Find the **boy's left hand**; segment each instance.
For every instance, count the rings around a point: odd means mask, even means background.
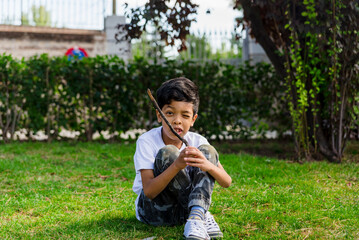
[[[209,171],[215,167],[210,161],[208,161],[201,151],[194,147],[190,146],[187,146],[185,150],[185,155],[184,159],[187,165],[200,168],[201,170],[205,172]]]

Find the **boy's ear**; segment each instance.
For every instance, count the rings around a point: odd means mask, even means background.
[[[198,114],[195,114],[193,117],[191,125],[192,128],[198,116]]]
[[[162,119],[160,114],[158,110],[156,110],[157,121],[160,123],[162,122]]]

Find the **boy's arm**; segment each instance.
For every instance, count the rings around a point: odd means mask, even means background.
[[[177,174],[180,170],[186,167],[186,163],[184,161],[184,155],[183,151],[182,151],[179,156],[166,170],[156,177],[154,177],[153,169],[143,169],[139,171],[141,171],[141,175],[144,194],[150,199],[154,199],[157,195],[165,189],[168,184]]]
[[[211,163],[208,161],[206,162],[208,162],[214,166],[212,168],[212,169],[207,171],[210,175],[216,179],[216,180],[220,185],[221,186],[225,188],[229,187],[231,184],[232,180],[230,176],[228,174],[224,169],[220,162],[218,162],[218,166],[216,166]]]
[[[220,185],[221,186],[226,188],[230,186],[232,181],[231,177],[230,177],[224,169],[222,165],[218,161],[218,166],[217,166],[213,164],[205,158],[201,151],[194,147],[187,147],[186,153],[186,157],[184,159],[187,164],[191,166],[198,167],[203,171],[208,172]]]

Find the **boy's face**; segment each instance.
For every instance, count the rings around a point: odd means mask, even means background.
[[[190,128],[194,123],[198,115],[193,115],[193,103],[172,100],[170,104],[163,105],[162,111],[173,128],[181,137],[184,137]],[[163,119],[158,111],[156,111],[158,122],[161,122],[163,128],[162,132],[162,136],[163,140],[166,145],[171,144],[180,147],[182,143],[172,132]]]

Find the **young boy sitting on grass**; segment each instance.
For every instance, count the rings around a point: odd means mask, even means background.
[[[190,80],[185,78],[177,78],[165,81],[157,91],[157,101],[160,108],[176,132],[190,144],[186,146],[169,128],[157,110],[156,111],[158,121],[162,126],[151,130],[140,136],[137,142],[134,160],[136,175],[133,186],[133,190],[138,196],[136,200],[136,217],[144,223],[156,226],[166,225],[171,226],[185,223],[184,235],[185,239],[210,239],[223,237],[223,233],[208,210],[211,203],[211,197],[215,181],[223,187],[229,187],[231,183],[231,178],[226,172],[219,161],[218,154],[214,147],[209,144],[206,138],[189,130],[196,121],[199,103],[198,87]]]

